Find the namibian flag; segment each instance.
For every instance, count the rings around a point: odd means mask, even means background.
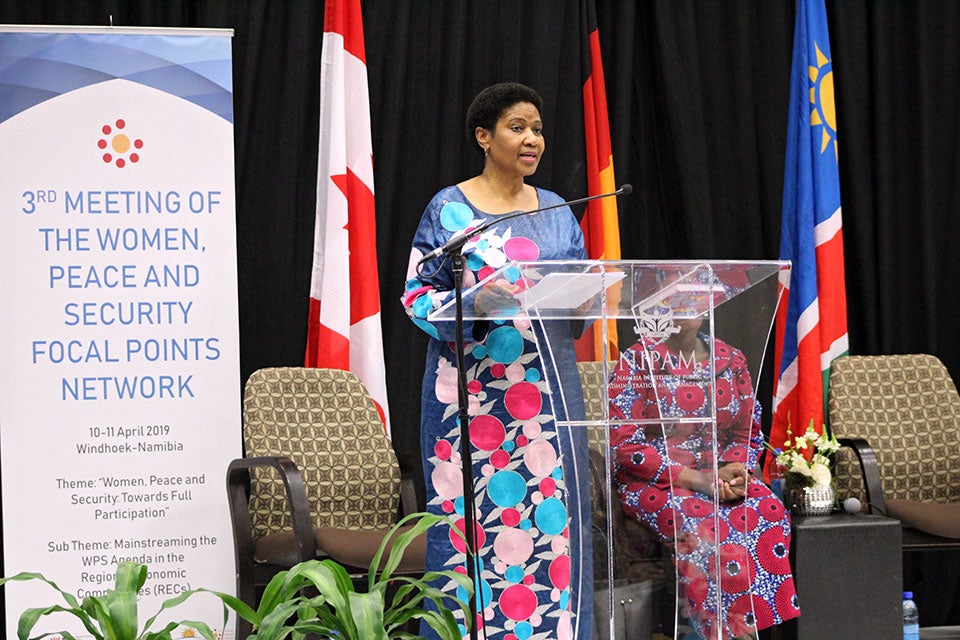
[[[581,71],[583,95],[588,196],[616,191],[603,70],[594,0],[581,0],[580,20],[581,24]],[[580,222],[589,259],[617,260],[621,258],[617,202],[614,196],[590,201]],[[612,320],[608,326],[608,340],[612,343],[605,350],[600,329],[596,324],[590,326],[577,343],[578,360],[596,360],[614,357],[618,354],[616,326]]]
[[[824,0],[799,0],[795,25],[785,169],[780,257],[793,262],[789,277],[780,281],[782,297],[776,320],[775,362],[778,366],[778,377],[774,386],[774,410],[770,441],[775,448],[783,445],[788,427],[796,438],[812,421],[818,432],[824,427],[831,362],[848,351],[845,285],[833,73]]]

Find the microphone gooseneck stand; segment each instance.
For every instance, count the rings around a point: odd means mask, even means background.
[[[460,440],[463,493],[464,526],[466,538],[466,562],[467,574],[475,591],[469,607],[471,618],[466,625],[470,635],[470,640],[478,640],[478,612],[482,610],[482,589],[479,583],[479,551],[477,547],[476,524],[475,491],[473,484],[473,471],[471,445],[469,434],[468,395],[465,360],[465,346],[462,292],[463,286],[464,256],[459,248],[450,254],[454,277],[455,307],[455,349],[457,366]]]
[[[455,330],[454,341],[457,372],[458,404],[458,421],[460,440],[464,522],[464,531],[466,542],[466,565],[467,575],[475,591],[469,603],[470,620],[464,621],[471,640],[477,640],[478,636],[477,622],[482,603],[478,604],[482,593],[479,583],[479,556],[476,541],[476,512],[471,445],[469,434],[469,405],[466,375],[463,300],[463,278],[465,259],[461,250],[470,236],[461,236],[457,239],[463,242],[450,241],[439,250],[425,256],[418,264],[418,273],[423,264],[434,257],[442,255],[451,260],[452,265],[455,308]],[[439,271],[439,267],[425,278],[431,278]]]
[[[461,250],[466,243],[494,225],[522,215],[527,215],[555,208],[577,204],[600,198],[632,193],[632,185],[624,184],[617,191],[563,202],[527,211],[518,211],[499,216],[461,235],[451,238],[448,242],[422,257],[418,262],[418,267],[431,260],[443,256],[451,258],[454,281],[455,309],[455,334],[454,338],[457,369],[461,465],[463,482],[463,501],[467,574],[476,591],[470,602],[469,611],[471,618],[466,625],[471,640],[478,640],[478,612],[482,610],[482,589],[480,584],[479,551],[477,547],[475,491],[473,484],[473,469],[469,425],[469,406],[465,360],[465,345],[462,292],[465,260]]]

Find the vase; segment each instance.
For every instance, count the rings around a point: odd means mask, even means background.
[[[832,512],[836,503],[834,488],[830,485],[823,487],[802,487],[790,488],[785,491],[784,502],[786,507],[795,515],[808,516],[826,515]]]

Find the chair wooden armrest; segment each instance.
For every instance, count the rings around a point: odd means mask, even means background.
[[[417,485],[423,481],[423,473],[419,456],[414,454],[404,454],[396,453],[401,474],[400,493],[400,517],[414,513],[425,511],[425,505],[421,506],[417,493]]]
[[[868,513],[874,513],[878,512],[885,516],[887,511],[883,494],[882,481],[875,452],[866,439],[857,437],[847,438],[837,438],[840,445],[851,449],[855,454],[859,463],[866,494]]]
[[[857,456],[861,469],[868,505],[868,513],[878,512],[885,516],[889,515],[887,505],[883,494],[882,483],[875,453],[873,449],[864,438],[838,438],[838,442],[843,446],[851,448]],[[902,536],[902,547],[904,551],[944,550],[960,548],[960,539],[943,537],[904,525]]]
[[[250,487],[250,470],[256,468],[272,468],[278,473],[284,484],[292,527],[297,563],[316,557],[316,543],[309,505],[302,476],[295,463],[287,457],[260,457],[235,459],[227,467],[227,485],[228,499],[234,535],[237,591],[239,599],[249,604],[255,602],[254,574],[255,570],[252,516],[249,509]]]

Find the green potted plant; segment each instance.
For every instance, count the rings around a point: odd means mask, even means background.
[[[357,592],[345,569],[334,560],[308,560],[274,576],[265,589],[256,611],[231,595],[216,593],[226,604],[254,626],[254,632],[247,640],[282,640],[290,636],[299,640],[307,634],[341,640],[388,640],[420,637],[403,629],[411,620],[423,620],[445,640],[459,640],[463,637],[459,625],[447,604],[457,606],[464,612],[464,621],[469,619],[469,606],[456,596],[442,591],[431,584],[438,579],[453,579],[471,599],[474,587],[467,576],[454,571],[427,572],[422,578],[394,575],[404,552],[411,542],[437,523],[450,523],[446,517],[426,513],[416,513],[403,518],[384,539],[370,564],[366,592]],[[389,543],[390,548],[385,561],[382,561]],[[411,521],[413,526],[399,533]],[[436,607],[428,610],[427,603],[431,603]],[[462,538],[463,533],[453,528]]]
[[[180,627],[190,628],[207,640],[220,640],[206,623],[198,621],[169,622],[157,630],[151,629],[159,614],[178,605],[200,591],[219,597],[224,606],[224,627],[227,621],[228,607],[255,626],[249,640],[282,640],[289,636],[299,640],[307,634],[340,640],[388,640],[418,637],[404,630],[406,623],[423,619],[445,640],[460,640],[463,634],[447,603],[460,607],[466,621],[469,617],[468,605],[454,595],[442,591],[430,584],[437,579],[452,579],[472,598],[473,586],[467,576],[453,571],[427,572],[421,579],[394,574],[410,542],[436,524],[450,522],[446,517],[419,512],[405,517],[392,528],[369,565],[367,592],[357,593],[344,567],[330,559],[306,561],[278,574],[268,583],[256,611],[232,595],[203,588],[190,590],[163,602],[155,614],[139,627],[137,596],[146,579],[147,566],[136,562],[121,562],[117,567],[115,588],[100,596],[77,597],[64,591],[41,574],[25,572],[0,580],[0,586],[12,581],[39,580],[49,585],[61,595],[65,604],[27,609],[21,614],[18,625],[18,640],[38,640],[53,633],[31,637],[32,630],[43,616],[61,612],[74,616],[96,640],[173,640],[172,633]],[[77,640],[69,631],[58,631],[65,640]]]
[[[22,572],[10,577],[0,579],[0,586],[12,581],[39,580],[49,585],[61,595],[65,603],[27,609],[20,616],[18,624],[18,639],[29,640],[34,627],[43,616],[58,613],[63,613],[77,618],[89,634],[97,640],[172,640],[172,632],[180,627],[190,628],[207,640],[219,640],[206,623],[199,621],[168,622],[158,630],[151,629],[159,614],[180,604],[200,590],[189,590],[162,603],[159,610],[139,628],[137,596],[146,579],[147,566],[134,562],[122,562],[117,565],[114,589],[109,589],[102,595],[84,597],[81,601],[75,596],[60,589],[55,583],[38,573]],[[57,631],[66,640],[77,640],[69,631]],[[42,638],[55,634],[48,632],[33,638]],[[224,626],[227,620],[227,609],[224,605]]]

